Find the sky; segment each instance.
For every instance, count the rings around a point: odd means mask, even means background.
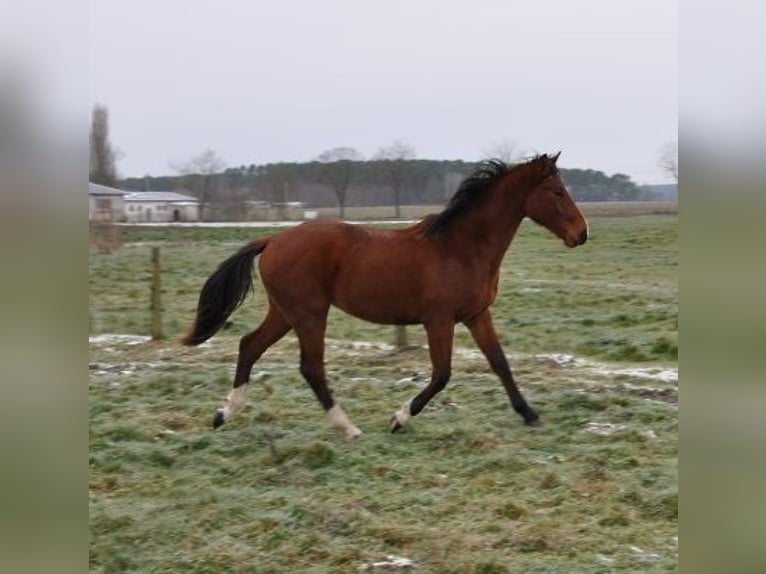
[[[658,159],[664,145],[678,139],[678,6],[671,0],[549,0],[542,2],[503,0],[261,0],[99,0],[90,2],[89,99],[109,108],[111,143],[119,150],[118,171],[121,176],[165,175],[207,149],[213,149],[230,167],[284,161],[309,161],[327,149],[343,146],[353,147],[367,157],[398,139],[409,143],[420,158],[478,160],[486,156],[496,142],[508,141],[529,154],[562,151],[559,166],[627,174],[638,184],[670,182]]]

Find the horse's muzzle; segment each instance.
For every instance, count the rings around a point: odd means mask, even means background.
[[[567,236],[564,240],[564,242],[568,247],[573,248],[583,244],[587,241],[588,237],[588,229],[586,228],[578,236],[572,235]]]

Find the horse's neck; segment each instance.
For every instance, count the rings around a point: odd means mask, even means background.
[[[509,246],[525,215],[524,205],[528,187],[524,180],[499,182],[495,188],[489,191],[489,195],[484,202],[464,215],[454,228],[453,238],[470,250],[474,261],[481,260],[487,262],[490,273],[496,273]]]

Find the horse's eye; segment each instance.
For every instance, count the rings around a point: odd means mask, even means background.
[[[554,189],[553,193],[558,197],[564,197],[565,193],[563,189],[557,188],[558,189]]]

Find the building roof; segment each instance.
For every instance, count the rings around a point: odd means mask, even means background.
[[[188,204],[198,204],[199,202],[196,198],[176,192],[164,191],[144,191],[142,192],[129,192],[124,196],[125,201],[148,202],[154,201],[159,202],[179,203],[184,202]]]
[[[93,183],[89,182],[89,195],[108,196],[125,196],[128,192],[118,189],[111,187]]]

